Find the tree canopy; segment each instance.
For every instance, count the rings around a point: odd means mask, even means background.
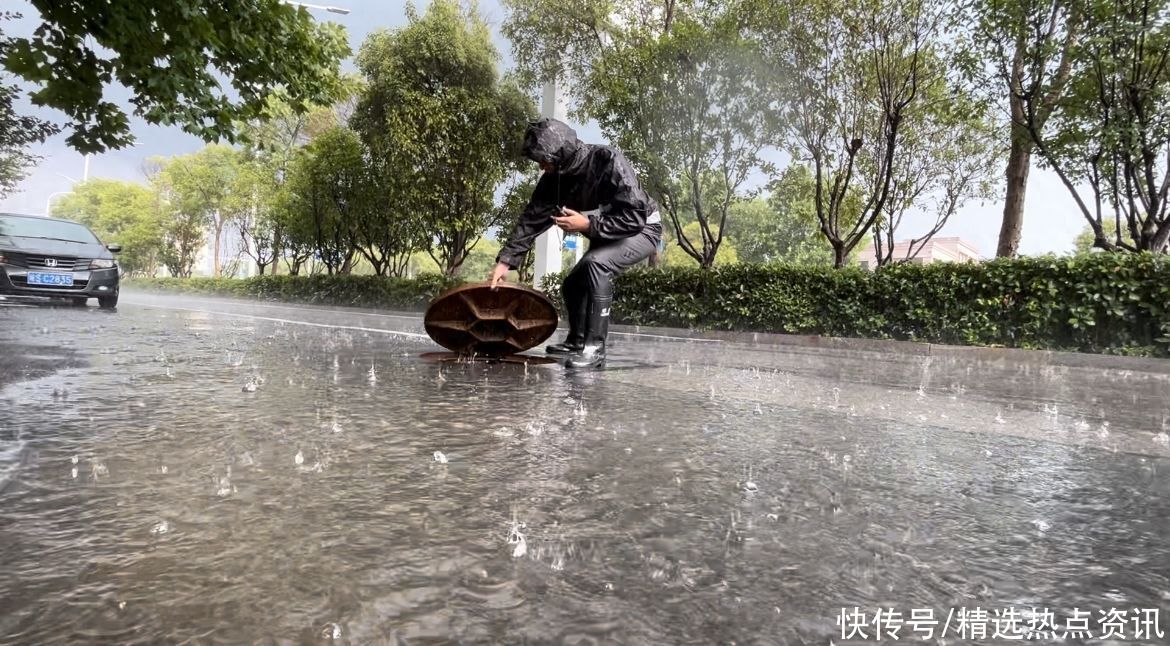
[[[535,106],[510,79],[502,78],[498,70],[499,55],[493,46],[487,24],[474,8],[465,9],[453,0],[433,0],[422,15],[408,8],[409,25],[397,30],[375,32],[363,44],[357,61],[367,83],[351,123],[368,147],[387,193],[399,210],[419,216],[435,242],[427,248],[446,273],[455,273],[485,231],[498,223],[500,215],[495,206],[495,190],[510,174],[530,165],[519,155],[525,125],[536,116]]]
[[[0,39],[0,64],[32,87],[32,104],[62,111],[68,119],[68,145],[85,154],[131,144],[130,117],[104,94],[114,82],[130,89],[133,114],[152,124],[175,125],[207,141],[235,140],[237,124],[260,114],[269,95],[279,87],[298,110],[312,103],[330,103],[340,88],[339,64],[350,52],[343,30],[337,25],[316,23],[306,9],[275,0],[240,0],[232,3],[201,0],[71,2],[28,0],[40,13],[42,23],[31,36]],[[226,79],[231,87],[222,88],[220,78]]]

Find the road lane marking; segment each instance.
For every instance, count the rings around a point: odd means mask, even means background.
[[[242,303],[232,302],[232,305],[237,305],[249,307],[254,306],[262,308],[293,310],[300,312],[309,311],[329,312],[336,314],[347,314],[357,316],[368,316],[385,318],[402,319],[421,322],[422,315],[400,315],[347,310],[337,310],[315,307],[308,309],[292,306],[263,303]],[[608,334],[622,336],[664,340],[687,341],[697,343],[718,344],[727,343],[723,340],[644,333],[624,332],[612,330]],[[139,301],[135,303],[145,307],[157,307],[171,309],[185,309],[161,305],[153,305]],[[206,299],[190,299],[203,303],[214,303],[217,301]],[[216,309],[215,313],[223,313]],[[188,310],[192,311],[204,311],[202,310]]]
[[[149,305],[143,307],[218,315],[231,316],[250,319],[315,327],[379,333],[429,339],[428,335],[423,334],[377,328],[317,323],[313,322],[236,313],[159,305]]]

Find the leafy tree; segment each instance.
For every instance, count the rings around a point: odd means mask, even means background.
[[[665,266],[694,266],[696,259],[680,243],[680,239],[670,235],[665,246],[664,262]],[[715,257],[707,266],[734,264],[740,261],[733,241],[728,237],[723,235],[721,244]],[[697,239],[700,235],[701,224],[697,221],[692,221],[684,226],[682,230],[684,238]],[[719,235],[718,230],[714,234]]]
[[[473,279],[488,276],[496,264],[495,259],[500,249],[500,242],[485,236],[466,257],[461,271],[466,276]]]
[[[970,0],[955,6],[969,21],[969,38],[964,41],[972,48],[966,66],[978,86],[985,88],[987,98],[1007,111],[1009,151],[1005,172],[1006,191],[1002,222],[997,247],[997,257],[1011,257],[1017,254],[1023,225],[1025,193],[1035,143],[1031,132],[1044,133],[1050,118],[1064,97],[1071,77],[1073,58],[1077,44],[1082,37],[1083,12],[1078,9],[1078,0]]]
[[[675,17],[671,31],[655,41],[623,48],[603,58],[593,77],[593,88],[585,104],[611,139],[630,154],[632,161],[642,168],[649,188],[660,200],[673,225],[680,248],[704,267],[714,265],[732,206],[747,196],[742,188],[753,171],[770,169],[759,154],[769,137],[767,118],[771,100],[759,84],[759,75],[751,62],[757,59],[754,45],[737,33],[732,16],[721,16],[707,24],[685,14]],[[682,222],[692,218],[697,226],[686,228]]]
[[[351,146],[355,141],[339,131],[318,138],[297,152],[291,165],[282,207],[281,224],[290,246],[310,249],[314,258],[324,264],[329,275],[347,272],[356,252],[353,215],[358,209],[365,208],[363,194],[352,199],[355,184],[360,181],[359,174],[365,171],[359,151],[355,152]]]
[[[60,131],[57,126],[43,120],[29,116],[21,116],[16,113],[13,102],[19,92],[18,86],[5,83],[6,75],[0,75],[0,198],[8,195],[27,174],[27,168],[38,162],[40,157],[27,152],[30,146],[41,142]],[[11,43],[0,28],[0,60],[4,57]],[[18,18],[20,14],[0,11],[0,27],[8,20]]]
[[[774,102],[763,81],[759,43],[748,37],[739,3],[717,5],[694,1],[617,5],[601,0],[584,0],[570,8],[534,0],[508,0],[511,11],[503,29],[512,40],[514,52],[525,79],[568,78],[577,90],[579,116],[596,118],[607,138],[626,152],[670,221],[681,249],[706,268],[715,261],[732,205],[751,196],[743,189],[753,170],[770,170],[759,153],[770,138]],[[692,220],[698,227],[685,228]]]
[[[923,84],[919,90],[923,103],[907,117],[907,125],[890,169],[891,184],[885,206],[875,222],[874,235],[877,266],[913,259],[930,239],[939,233],[956,211],[970,200],[988,197],[992,192],[992,177],[995,172],[997,147],[994,125],[988,117],[988,107],[961,90],[941,81]],[[910,210],[934,217],[930,229],[910,238],[906,255],[901,258],[894,257],[894,250],[904,217]]]
[[[1076,50],[1068,95],[1051,118],[1048,133],[1031,126],[1030,132],[1043,159],[1057,173],[1096,235],[1095,246],[1108,250],[1168,252],[1170,244],[1170,88],[1170,0],[1079,0],[1078,5],[1084,13],[1084,37]],[[1108,235],[1104,224],[1111,219],[1115,225],[1114,235]],[[1080,191],[1077,184],[1089,184],[1089,192]]]
[[[224,231],[240,214],[249,211],[249,196],[238,196],[236,191],[250,189],[246,182],[240,183],[241,157],[239,151],[228,146],[215,144],[207,146],[192,154],[165,159],[160,162],[158,184],[174,210],[180,214],[179,219],[189,226],[198,223],[212,230],[214,276],[219,277],[222,273],[221,251]]]
[[[207,224],[205,213],[189,208],[174,185],[172,178],[166,171],[167,159],[156,158],[148,161],[147,176],[158,199],[163,243],[159,258],[171,276],[187,278],[191,276],[198,253],[205,241]]]
[[[53,203],[52,216],[78,221],[90,227],[104,242],[121,244],[122,250],[118,256],[118,262],[124,273],[131,275],[153,276],[161,262],[164,240],[158,197],[150,188],[136,183],[102,179],[95,179],[79,184],[72,192]]]
[[[942,147],[939,142],[911,136],[917,129],[935,133],[946,121],[951,96],[960,89],[950,75],[952,55],[946,50],[946,15],[943,0],[915,0],[892,4],[871,0],[813,0],[793,6],[765,36],[773,40],[768,50],[777,55],[776,65],[782,72],[781,96],[785,104],[785,139],[796,157],[811,164],[816,184],[815,203],[819,225],[833,249],[835,266],[841,267],[881,219],[894,228],[908,204],[927,193],[914,186],[916,172],[946,163],[982,165],[963,156],[971,152]],[[854,213],[850,203],[859,195],[861,208]],[[936,184],[932,187],[945,195],[952,187]]]
[[[281,187],[269,159],[244,156],[241,160],[229,194],[229,210],[235,213],[234,223],[239,233],[242,250],[256,265],[258,274],[263,275],[270,266],[274,269],[281,254],[281,230],[275,214],[275,207]]]
[[[3,48],[3,66],[35,88],[31,94],[32,104],[61,110],[70,120],[68,143],[80,152],[99,152],[131,143],[129,118],[118,106],[102,99],[105,86],[116,82],[131,90],[135,115],[152,124],[175,125],[207,141],[234,140],[237,124],[262,113],[267,95],[281,87],[297,111],[312,103],[330,103],[340,86],[339,63],[351,53],[339,25],[315,23],[306,9],[273,0],[244,0],[224,3],[207,0],[68,2],[28,0],[41,14],[42,24],[30,38],[11,38]],[[230,79],[230,90],[222,87],[217,77]]]
[[[738,258],[741,262],[765,263],[780,262],[804,265],[832,265],[833,259],[831,249],[819,229],[815,209],[815,181],[807,166],[792,164],[769,186],[770,192],[766,199],[760,198],[732,206],[730,235],[735,239]]]
[[[1092,249],[1097,248],[1096,241],[1096,234],[1091,225],[1086,224],[1082,230],[1074,239],[1074,248],[1073,252],[1076,256],[1090,253]],[[1107,219],[1102,222],[1103,233],[1106,238],[1112,240],[1117,238],[1117,226],[1115,220]],[[1123,232],[1124,237],[1128,238],[1127,243],[1133,245],[1134,243],[1131,237],[1130,239],[1127,232]]]
[[[371,267],[376,275],[401,275],[405,270],[413,253],[426,245],[417,219],[400,207],[393,191],[400,187],[390,174],[372,162],[357,134],[347,128],[338,126],[323,132],[310,144],[312,157],[309,170],[328,192],[338,219],[338,231],[348,227],[351,245]],[[343,264],[342,271],[347,270],[348,262]]]
[[[422,15],[408,6],[408,25],[398,30],[374,32],[362,46],[357,61],[368,86],[356,109],[351,123],[366,145],[398,212],[417,215],[432,238],[428,251],[447,275],[455,274],[484,232],[500,222],[493,198],[496,188],[521,162],[520,147],[524,125],[536,115],[534,105],[511,81],[501,80],[497,70],[499,55],[492,44],[490,30],[475,8],[462,9],[455,0],[434,0]]]
[[[268,97],[262,115],[242,125],[241,132],[246,142],[242,152],[247,162],[247,172],[252,179],[257,201],[254,210],[242,212],[238,221],[244,252],[256,262],[259,273],[263,274],[270,263],[276,271],[277,262],[283,257],[287,258],[294,275],[311,254],[309,247],[288,244],[288,240],[283,236],[283,219],[277,210],[287,203],[285,182],[297,150],[322,133],[342,124],[343,119],[337,106],[312,105],[300,113],[288,101],[284,92],[278,91]],[[357,83],[346,78],[342,96],[348,102],[358,90]]]

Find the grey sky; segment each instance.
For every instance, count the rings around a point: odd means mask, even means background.
[[[1027,254],[1068,251],[1084,222],[1075,204],[1055,174],[1034,168],[1029,182],[1021,252]],[[47,200],[55,193],[69,191],[73,180],[81,180],[84,164],[83,156],[64,145],[64,136],[57,136],[34,151],[45,157],[13,194],[0,201],[0,211],[44,214]],[[91,157],[90,176],[144,182],[143,163],[149,157],[194,152],[204,143],[176,128],[161,128],[133,119],[133,132],[139,142],[136,147],[109,152]],[[404,0],[320,0],[314,4],[331,4],[351,9],[351,14],[345,16],[314,10],[318,19],[338,22],[348,30],[352,49],[356,52],[367,35],[373,30],[400,26],[406,23]],[[970,204],[954,217],[940,235],[962,237],[975,245],[984,256],[994,256],[1003,202],[996,199],[982,204]],[[496,45],[502,55],[505,68],[511,65],[510,45],[500,34],[498,28],[506,13],[497,0],[482,0],[479,8],[493,28]],[[5,28],[11,35],[28,35],[40,24],[38,12],[24,0],[9,0],[10,9],[24,14],[23,19],[6,23]],[[898,234],[900,239],[920,234],[929,224],[921,219],[908,217]],[[574,124],[582,140],[606,144],[596,124]],[[63,115],[54,111],[35,110],[23,99],[17,106],[17,110],[34,112],[43,117],[59,121]],[[127,107],[128,93],[121,87],[107,88],[106,98]],[[781,161],[785,157],[776,153],[775,158]],[[345,64],[352,69],[352,59]]]

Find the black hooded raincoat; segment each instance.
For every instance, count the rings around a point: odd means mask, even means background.
[[[641,187],[632,167],[623,155],[613,147],[581,143],[572,127],[553,119],[543,119],[530,125],[525,136],[524,155],[534,161],[549,161],[556,165],[556,171],[546,172],[540,178],[525,210],[507,242],[503,245],[496,259],[514,269],[519,265],[537,237],[551,227],[562,206],[584,213],[589,212],[590,228],[583,234],[593,243],[602,243],[636,235],[646,227],[651,216],[657,216],[658,205]]]

